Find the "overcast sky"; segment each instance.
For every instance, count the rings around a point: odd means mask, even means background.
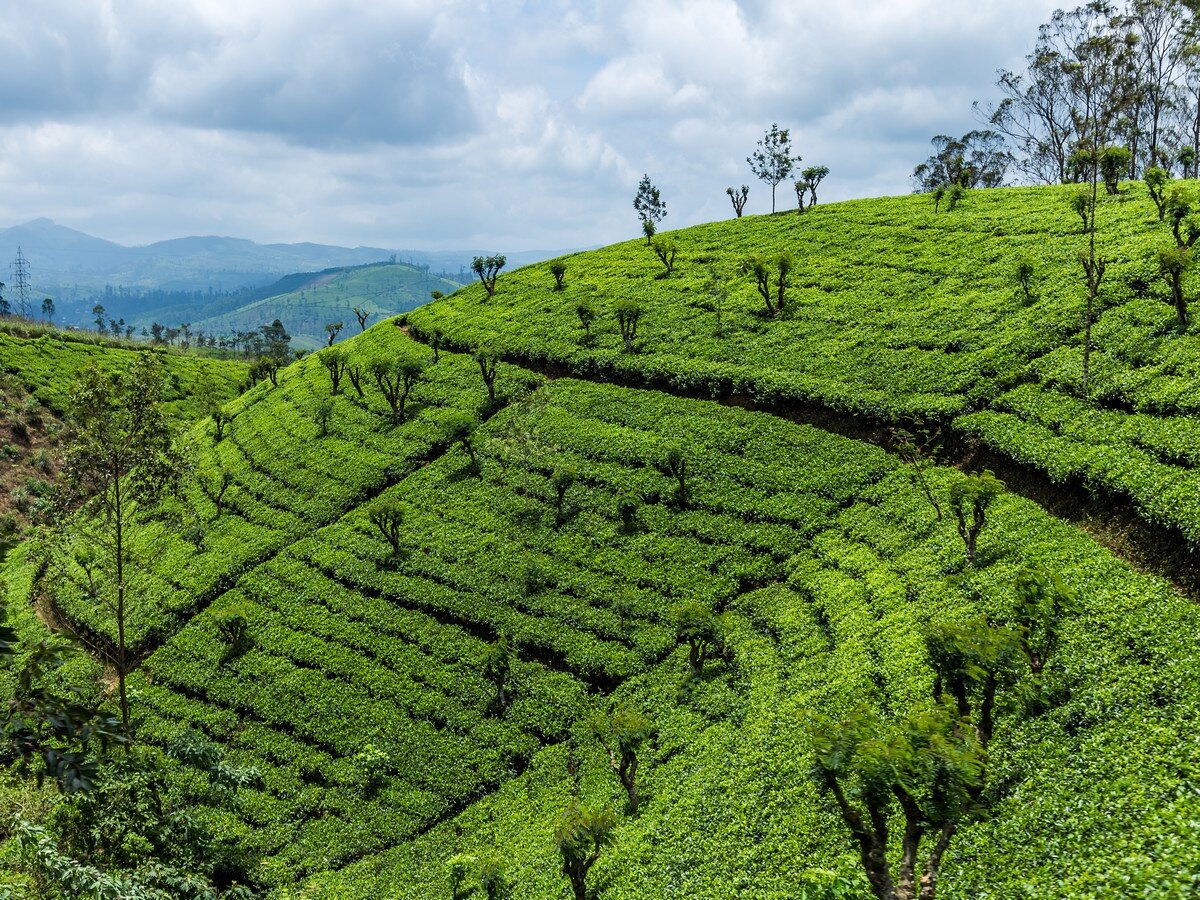
[[[754,180],[744,160],[771,121],[789,128],[805,162],[832,168],[822,200],[902,193],[935,132],[962,133],[976,126],[971,101],[992,98],[995,69],[1018,65],[1055,4],[1047,0],[528,0],[0,0],[0,227],[42,216],[128,245],[193,234],[405,248],[555,249],[608,243],[639,233],[631,202],[637,180],[646,171],[664,193],[668,229],[732,215],[724,187],[750,183],[750,212],[769,210],[769,188]]]

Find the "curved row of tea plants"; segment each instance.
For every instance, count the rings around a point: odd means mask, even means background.
[[[1175,243],[1140,184],[1129,184],[1099,207],[1098,252],[1109,261],[1093,336],[1092,377],[1085,396],[1082,389],[1082,332],[1085,296],[1077,254],[1085,245],[1068,187],[977,190],[952,212],[936,212],[926,196],[864,200],[818,207],[805,213],[738,219],[674,232],[680,255],[669,278],[644,242],[630,242],[553,261],[566,267],[563,290],[556,290],[549,262],[502,276],[492,299],[476,284],[413,312],[408,318],[417,335],[463,348],[491,345],[512,360],[604,381],[651,385],[699,396],[744,397],[770,407],[813,406],[874,421],[950,425],[1058,478],[1071,477],[1131,498],[1148,519],[1181,530],[1193,544],[1200,540],[1193,447],[1200,401],[1200,330],[1176,328],[1167,285],[1158,275],[1156,252]],[[783,251],[793,257],[782,312],[770,316],[744,263],[753,256],[769,263]],[[624,303],[640,309],[632,352],[626,352],[616,313]],[[1016,276],[1022,263],[1031,268],[1027,291]],[[1104,438],[1089,453],[1083,446],[1097,433]]]

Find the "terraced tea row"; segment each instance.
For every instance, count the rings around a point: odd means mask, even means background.
[[[687,394],[746,398],[773,409],[810,406],[876,422],[951,426],[1057,478],[1082,479],[1089,486],[1131,498],[1146,519],[1178,529],[1194,544],[1200,537],[1193,454],[1176,450],[1194,443],[1200,374],[1200,337],[1195,327],[1178,331],[1154,254],[1175,242],[1139,183],[1100,205],[1098,245],[1108,264],[1093,341],[1090,384],[1082,388],[1083,291],[1077,252],[1085,246],[1067,187],[976,191],[951,213],[936,213],[927,196],[833,204],[797,214],[742,219],[672,232],[680,256],[669,278],[642,241],[566,257],[565,290],[556,290],[547,263],[502,276],[491,300],[477,284],[413,312],[408,319],[425,340],[436,336],[460,348],[493,345],[512,360],[603,381],[659,386]],[[744,264],[751,257],[769,261],[784,251],[794,256],[781,314],[769,315]],[[638,310],[633,352],[626,352],[615,311],[624,304]],[[1079,434],[1103,432],[1103,447],[1083,450]],[[1033,266],[1028,292],[1016,277],[1021,263]],[[1038,417],[1050,408],[1060,423],[1059,434]],[[1159,434],[1147,457],[1144,434]]]

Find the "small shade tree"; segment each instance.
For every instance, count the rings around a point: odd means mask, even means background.
[[[481,347],[475,351],[474,358],[480,369],[482,378],[484,382],[488,397],[488,403],[493,406],[496,402],[495,381],[497,368],[500,357],[499,351],[490,347]]]
[[[1143,178],[1148,190],[1149,195],[1156,208],[1160,222],[1165,220],[1168,198],[1168,185],[1171,177],[1166,170],[1157,166],[1152,166],[1144,172]]]
[[[1127,147],[1121,146],[1108,146],[1102,149],[1100,160],[1100,169],[1107,193],[1111,195],[1119,194],[1119,182],[1122,174],[1129,170],[1132,157],[1131,151]]]
[[[496,689],[495,706],[501,710],[507,709],[509,702],[508,691],[512,667],[516,654],[508,635],[502,633],[485,651],[483,661],[483,675]]]
[[[352,308],[354,314],[360,327],[360,333],[364,332],[367,321],[373,314],[371,310],[356,306]]]
[[[223,408],[218,402],[214,401],[210,407],[210,416],[214,425],[214,443],[218,443],[223,439],[226,428],[233,418]]]
[[[575,307],[575,311],[580,323],[584,330],[584,335],[585,341],[590,340],[592,336],[590,329],[592,323],[596,317],[596,312],[595,308],[591,302],[587,300],[581,300]]]
[[[344,321],[326,323],[324,327],[327,334],[327,347],[331,347],[337,338],[344,326]]]
[[[806,185],[809,197],[809,208],[817,205],[818,200],[817,193],[817,189],[830,172],[828,166],[813,166],[803,170],[801,174],[801,179]]]
[[[651,242],[651,248],[656,256],[665,267],[665,273],[660,273],[660,277],[669,277],[673,272],[675,262],[679,247],[677,241],[673,238],[662,236],[657,236]]]
[[[676,446],[667,450],[660,464],[660,471],[675,480],[674,501],[678,509],[683,510],[688,509],[690,502],[690,492],[688,483],[687,462],[682,450]]]
[[[770,258],[752,256],[742,262],[741,271],[754,279],[758,293],[764,302],[766,314],[771,317],[777,316],[785,307],[788,278],[795,265],[794,256],[785,252]],[[771,282],[773,275],[776,283],[772,291]]]
[[[1189,321],[1188,312],[1188,304],[1184,290],[1184,278],[1192,266],[1192,251],[1186,248],[1173,247],[1160,250],[1157,256],[1160,274],[1169,286],[1171,302],[1175,310],[1179,329],[1186,329]]]
[[[505,265],[507,261],[505,256],[497,254],[489,256],[475,256],[472,262],[472,270],[477,276],[481,282],[489,299],[494,295],[497,278],[500,271]]]
[[[371,508],[368,514],[369,520],[379,533],[387,542],[390,548],[390,555],[394,558],[399,557],[401,550],[401,531],[405,516],[403,508],[393,501],[381,501]]]
[[[743,215],[744,209],[747,202],[749,189],[748,185],[743,184],[737,189],[730,187],[726,187],[726,192],[730,199],[734,209],[736,218],[740,219]]]
[[[318,359],[326,370],[329,376],[331,384],[331,394],[335,395],[341,392],[341,381],[346,371],[348,363],[348,356],[345,351],[340,348],[328,347],[316,355]]]
[[[447,439],[452,446],[458,444],[469,457],[469,471],[476,474],[479,469],[475,439],[478,423],[474,417],[464,412],[458,412],[450,415],[446,421],[446,433]]]
[[[564,280],[566,269],[565,263],[560,262],[551,263],[550,271],[555,281],[555,285],[554,290],[559,291],[564,290]]]
[[[362,382],[365,371],[364,367],[358,363],[348,363],[345,369],[345,374],[349,379],[359,398],[365,398],[365,393]]]
[[[370,371],[380,391],[389,405],[393,425],[403,423],[406,417],[406,404],[413,388],[420,380],[424,371],[425,363],[419,359],[376,359],[370,365]]]
[[[587,881],[588,873],[599,858],[603,850],[614,842],[617,819],[614,812],[607,808],[598,810],[583,806],[576,798],[561,814],[554,830],[554,840],[562,861],[561,871],[570,883],[574,900],[588,900]]]
[[[678,605],[672,610],[677,642],[688,645],[689,677],[696,678],[701,676],[706,662],[712,659],[728,659],[729,653],[725,637],[724,619],[700,601],[690,601]]]
[[[555,470],[551,477],[551,486],[554,492],[555,515],[554,526],[557,531],[567,520],[569,513],[566,503],[567,492],[578,482],[578,474],[573,468],[563,467]]]
[[[333,402],[328,399],[324,399],[318,402],[314,410],[314,419],[318,427],[318,436],[323,438],[328,435],[329,424],[331,420],[333,412]]]
[[[653,725],[649,718],[627,704],[621,704],[609,715],[598,715],[590,721],[591,730],[609,757],[610,766],[617,775],[627,794],[629,815],[636,815],[639,807],[639,797],[636,778],[639,764],[638,751],[653,735]]]
[[[949,504],[955,519],[957,530],[965,545],[968,566],[977,566],[977,545],[978,537],[985,525],[987,512],[993,502],[1004,490],[1004,483],[989,470],[979,474],[967,474],[953,484],[949,493]]]
[[[643,233],[649,245],[657,230],[657,225],[667,214],[666,202],[662,200],[660,191],[650,180],[648,174],[644,174],[638,186],[633,202],[633,206],[639,217]]]
[[[642,315],[642,306],[638,301],[630,299],[618,301],[614,308],[614,312],[623,344],[624,351],[628,353],[634,352],[639,323]]]

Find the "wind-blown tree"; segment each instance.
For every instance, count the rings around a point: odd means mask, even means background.
[[[392,424],[399,424],[405,421],[405,409],[408,398],[413,388],[422,377],[425,366],[424,361],[413,359],[376,359],[370,365],[370,371],[380,391],[389,405],[392,415]]]
[[[753,173],[758,178],[771,186],[772,206],[772,213],[776,212],[776,189],[779,184],[788,178],[796,163],[801,161],[801,156],[792,156],[792,148],[788,129],[781,129],[774,123],[757,144],[757,148],[747,159]]]
[[[730,187],[726,187],[726,192],[730,199],[734,209],[736,218],[741,218],[748,199],[749,187],[744,184],[737,189]]]
[[[638,301],[630,299],[619,300],[614,308],[614,313],[618,323],[619,330],[623,343],[624,351],[628,353],[634,352],[639,322],[643,311],[641,305]]]
[[[598,715],[590,721],[591,730],[609,757],[611,767],[618,777],[627,794],[629,815],[636,815],[639,807],[639,797],[636,779],[639,764],[638,751],[653,735],[653,726],[649,718],[627,704],[621,704],[609,715]]]
[[[493,255],[488,257],[476,256],[472,262],[472,270],[479,278],[486,292],[486,296],[490,298],[494,295],[497,278],[500,271],[507,262],[505,255]]]
[[[356,306],[352,310],[360,326],[360,333],[364,332],[367,320],[373,315],[372,311]]]
[[[666,202],[662,200],[660,190],[650,180],[648,174],[644,174],[638,186],[633,202],[633,206],[641,221],[643,233],[649,245],[657,230],[657,225],[667,214]]]
[[[327,334],[327,347],[331,347],[340,333],[344,326],[344,321],[325,323],[324,328]]]
[[[604,848],[610,846],[615,841],[616,814],[609,808],[598,810],[582,806],[578,800],[573,800],[559,818],[554,831],[554,840],[562,861],[562,873],[568,880],[572,889],[574,900],[589,900],[586,882],[588,873],[600,856]]]
[[[954,185],[964,189],[997,187],[1002,185],[1012,157],[1004,147],[1004,137],[992,130],[974,130],[958,139],[944,135],[936,135],[931,141],[935,151],[927,160],[916,167],[912,176],[914,187],[918,192],[931,192],[940,187],[951,189]]]
[[[61,518],[66,535],[76,546],[88,546],[106,579],[90,593],[113,614],[117,632],[111,660],[117,677],[122,730],[129,734],[130,710],[126,682],[132,663],[126,637],[132,578],[147,557],[144,553],[132,554],[130,545],[131,529],[175,487],[182,473],[182,463],[161,405],[166,382],[161,361],[152,352],[140,352],[129,370],[107,373],[92,365],[83,370],[72,392],[69,419],[71,426],[62,473],[64,511],[78,510]]]

